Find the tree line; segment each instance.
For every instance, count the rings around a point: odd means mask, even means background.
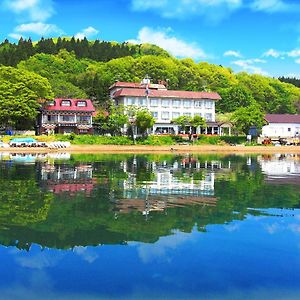
[[[20,61],[25,60],[38,53],[53,54],[58,54],[60,50],[65,49],[69,52],[73,51],[78,59],[85,58],[97,61],[101,61],[105,62],[115,58],[130,56],[138,56],[148,54],[166,56],[170,56],[166,51],[154,45],[146,44],[135,45],[126,42],[122,43],[110,42],[97,40],[93,41],[88,41],[86,37],[84,39],[64,38],[59,37],[54,39],[50,38],[42,38],[36,42],[32,42],[31,38],[25,39],[21,37],[17,43],[12,43],[6,38],[0,45],[0,64],[8,66],[16,66]]]
[[[284,82],[292,84],[300,88],[300,79],[295,77],[286,77],[283,76],[278,78],[281,82]]]

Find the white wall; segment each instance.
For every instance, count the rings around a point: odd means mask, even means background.
[[[269,125],[263,126],[262,131],[262,136],[267,137],[294,137],[297,133],[299,136],[300,132],[300,124],[284,123],[270,123]]]
[[[208,121],[215,121],[215,101],[208,99],[197,99],[199,100],[189,99],[154,98],[138,97],[124,97],[124,99],[119,100],[119,103],[126,106],[130,105],[134,105],[147,108],[151,113],[157,113],[156,123],[165,124],[170,124],[171,120],[179,116],[183,115],[188,114],[192,117],[199,115],[204,118]],[[179,105],[175,105],[177,100],[181,101]],[[157,100],[157,105],[155,105],[153,100]],[[187,106],[187,103],[190,103],[190,106]],[[167,105],[165,101],[168,101]],[[198,106],[195,106],[197,102]]]

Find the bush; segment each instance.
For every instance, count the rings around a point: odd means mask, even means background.
[[[172,145],[176,144],[176,139],[172,136],[160,136],[152,135],[150,136],[149,136],[145,139],[137,139],[137,144],[144,145]]]
[[[86,135],[57,135],[55,140],[65,141],[69,141],[73,144],[81,145],[86,144],[103,145],[107,145],[111,144],[116,145],[129,145],[133,144],[132,140],[129,137],[125,136],[106,136]]]
[[[220,136],[220,139],[226,143],[229,144],[242,144],[246,142],[246,136]]]
[[[202,144],[217,145],[221,143],[221,141],[220,136],[211,136],[201,135],[201,137],[200,135],[196,141],[194,141],[195,146],[196,145],[204,145]]]
[[[206,144],[213,145],[232,144],[242,144],[246,142],[246,137],[244,136],[216,136],[202,135],[198,137],[198,139],[193,143],[196,145],[201,145]]]

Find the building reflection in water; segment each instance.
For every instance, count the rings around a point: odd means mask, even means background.
[[[97,174],[94,174],[94,163],[83,163],[79,161],[71,164],[67,161],[72,157],[67,153],[46,153],[44,154],[10,154],[5,158],[14,162],[27,163],[35,163],[37,168],[37,176],[41,187],[45,190],[52,192],[57,195],[62,194],[67,194],[66,199],[70,199],[79,192],[83,193],[87,196],[91,195],[92,191],[97,188],[109,189],[110,199],[113,210],[117,213],[126,213],[132,211],[138,211],[147,216],[152,211],[164,211],[168,208],[190,205],[217,206],[214,188],[216,174],[230,172],[231,166],[230,160],[200,160],[198,156],[188,155],[175,157],[169,160],[152,161],[138,155],[118,161],[113,165],[107,167],[105,160],[95,168],[95,172],[102,172],[102,181],[97,181]],[[117,178],[117,189],[112,183],[113,178],[108,175],[112,168],[120,170],[126,174],[125,179]]]
[[[115,199],[115,211],[121,213],[126,213],[135,210],[137,210],[147,216],[151,211],[163,211],[168,208],[195,204],[207,206],[216,206],[218,200],[214,195],[215,173],[221,170],[230,168],[230,161],[225,167],[221,161],[207,161],[201,162],[191,156],[189,156],[172,162],[172,163],[166,161],[158,162],[148,162],[147,169],[153,173],[153,178],[148,181],[138,181],[137,178],[136,168],[132,168],[126,161],[122,162],[122,169],[128,174],[128,178],[122,182],[122,190],[123,188],[122,198]],[[137,164],[134,159],[133,166]]]
[[[258,158],[263,172],[266,176],[265,180],[270,183],[275,184],[293,184],[300,185],[300,154],[278,154],[276,155],[264,155]]]
[[[74,166],[70,165],[58,164],[53,164],[45,163],[41,165],[40,173],[41,181],[46,183],[47,189],[52,192],[56,194],[67,192],[72,196],[77,192],[84,191],[88,195],[90,195],[96,184],[96,179],[93,179],[93,169],[92,165],[86,164],[81,164]]]

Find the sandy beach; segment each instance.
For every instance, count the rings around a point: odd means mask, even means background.
[[[58,149],[42,148],[0,148],[0,152],[21,153],[39,153],[58,152],[81,153],[102,153],[106,154],[119,153],[144,153],[148,154],[159,153],[180,153],[178,154],[187,153],[221,153],[225,154],[240,153],[289,153],[300,154],[300,146],[233,146],[203,145],[199,146],[183,145],[161,146],[135,145],[71,145],[71,147]]]

